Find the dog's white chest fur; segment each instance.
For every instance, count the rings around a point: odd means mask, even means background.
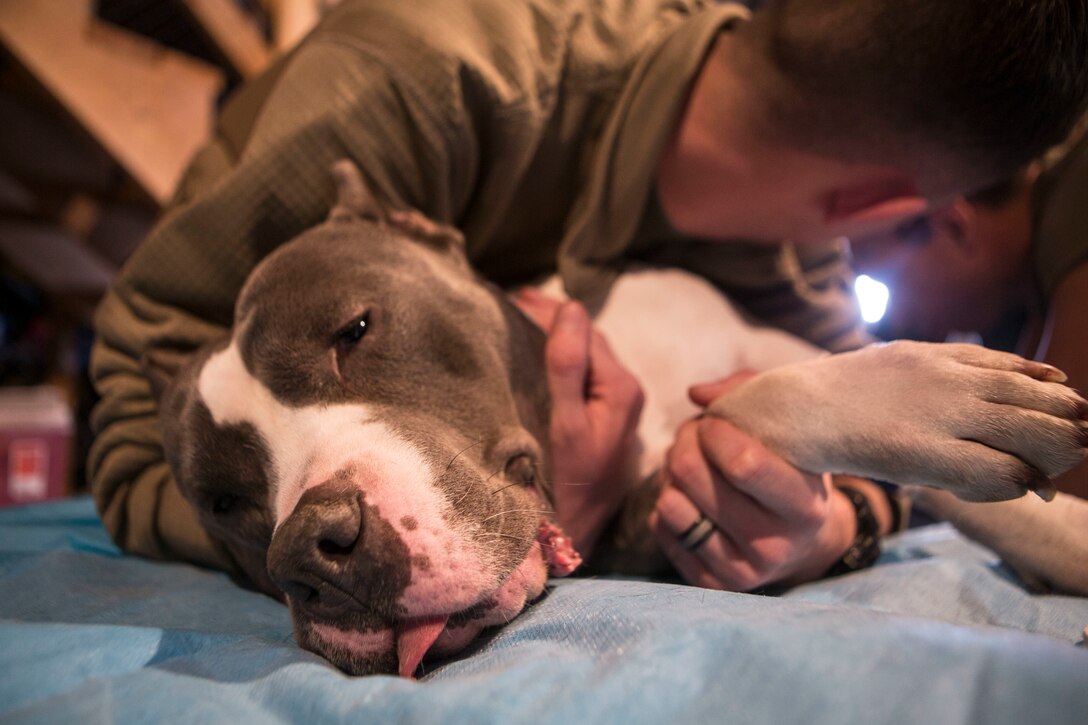
[[[617,279],[604,306],[595,317],[595,325],[605,336],[619,359],[643,385],[645,403],[638,431],[643,447],[638,470],[643,477],[659,467],[680,423],[699,412],[689,399],[686,391],[693,384],[713,381],[742,370],[762,371],[785,364],[811,359],[825,353],[808,343],[781,330],[752,323],[711,284],[701,277],[676,269],[644,268],[627,271]],[[542,291],[553,296],[561,295],[561,285],[555,277],[545,284]]]

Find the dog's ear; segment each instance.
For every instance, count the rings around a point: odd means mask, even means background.
[[[436,222],[417,211],[411,210],[404,211],[392,210],[387,213],[387,223],[410,236],[439,248],[463,252],[465,248],[465,241],[463,235],[453,227]]]
[[[370,190],[357,166],[349,159],[341,159],[334,163],[331,170],[336,181],[338,192],[338,200],[329,217],[329,221],[366,219],[386,224],[411,237],[440,249],[463,252],[465,248],[464,236],[453,227],[436,222],[417,210],[398,210],[383,202]]]
[[[386,207],[380,202],[369,189],[356,165],[349,159],[340,159],[332,164],[331,171],[337,186],[337,202],[329,214],[329,221],[338,221],[358,219],[366,219],[383,222],[386,218]]]

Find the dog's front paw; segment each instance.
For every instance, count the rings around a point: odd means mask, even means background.
[[[1088,438],[1088,405],[1076,392],[1060,383],[1065,377],[1053,367],[972,345],[897,342],[783,367],[759,375],[713,403],[708,412],[725,418],[757,437],[799,467],[809,470],[841,472],[905,484],[922,484],[946,489],[969,501],[995,501],[1019,497],[1027,488],[1047,497],[1054,489],[1048,480],[1084,460]]]

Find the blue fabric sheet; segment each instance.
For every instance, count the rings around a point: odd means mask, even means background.
[[[124,556],[110,542],[86,499],[0,511],[0,719],[4,722],[369,722],[514,723],[525,722],[922,723],[1088,723],[1088,650],[1076,645],[1088,620],[1088,599],[1031,595],[987,552],[942,526],[911,532],[893,541],[876,569],[799,588],[781,597],[710,592],[678,585],[608,579],[556,581],[547,595],[507,627],[488,635],[457,660],[433,663],[419,682],[392,677],[350,678],[294,645],[285,607],[235,585],[218,573]]]

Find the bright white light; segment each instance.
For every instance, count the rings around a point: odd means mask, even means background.
[[[889,290],[886,285],[866,275],[858,275],[855,281],[855,293],[859,301],[862,317],[865,322],[871,324],[879,321],[885,314],[889,298]]]

